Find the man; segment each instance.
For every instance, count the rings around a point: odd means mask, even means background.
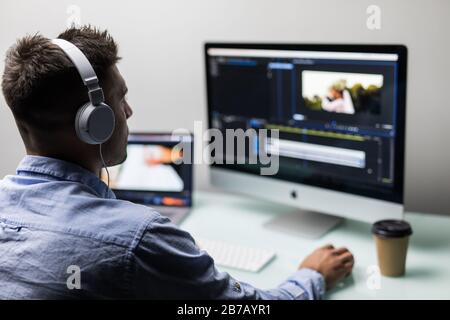
[[[0,183],[0,298],[9,299],[32,298],[136,298],[293,299],[320,299],[326,287],[330,288],[351,272],[354,256],[346,249],[326,246],[315,251],[300,264],[299,270],[277,288],[265,291],[237,281],[227,274],[217,270],[211,257],[197,247],[192,237],[150,208],[115,199],[113,192],[98,178],[102,165],[98,146],[84,143],[76,136],[74,121],[78,107],[88,101],[87,92],[76,69],[61,49],[41,35],[23,37],[7,53],[2,83],[5,99],[13,114],[28,154],[18,166],[16,175],[6,176]],[[114,111],[116,121],[113,135],[102,147],[104,159],[108,167],[125,161],[128,130],[126,121],[133,113],[126,99],[127,87],[116,66],[118,60],[116,44],[109,34],[90,27],[70,29],[57,36],[76,45],[86,56],[95,69],[105,94],[106,102]]]

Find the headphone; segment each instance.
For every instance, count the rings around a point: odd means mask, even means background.
[[[84,83],[88,90],[89,101],[80,107],[77,112],[75,120],[75,128],[78,138],[82,141],[88,144],[95,145],[101,144],[107,141],[111,136],[115,127],[115,118],[113,110],[105,102],[103,91],[99,84],[98,78],[92,66],[87,58],[80,49],[70,42],[62,39],[53,39],[51,42],[61,48],[77,69]]]

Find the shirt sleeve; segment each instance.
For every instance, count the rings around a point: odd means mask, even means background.
[[[297,299],[305,300],[321,299],[324,293],[324,281],[322,275],[311,269],[300,269],[276,288],[269,290],[260,290],[246,283],[237,281],[227,273],[218,271],[212,258],[204,251],[199,249],[191,235],[171,223],[166,217],[159,216],[149,224],[138,244],[131,253],[130,269],[132,294],[135,298],[146,299],[234,299],[290,300]]]

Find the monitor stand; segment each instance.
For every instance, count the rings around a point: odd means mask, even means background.
[[[268,228],[279,232],[288,233],[296,236],[314,239],[320,238],[343,221],[343,218],[333,216],[316,212],[302,210],[298,210],[293,213],[280,214],[275,218],[267,222],[264,226]]]

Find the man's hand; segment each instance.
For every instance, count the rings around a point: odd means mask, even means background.
[[[326,283],[327,289],[331,289],[342,279],[350,274],[354,264],[354,258],[351,252],[350,252],[345,248],[339,248],[335,249],[332,245],[327,245],[317,249],[304,259],[298,268],[310,268],[322,274]]]

